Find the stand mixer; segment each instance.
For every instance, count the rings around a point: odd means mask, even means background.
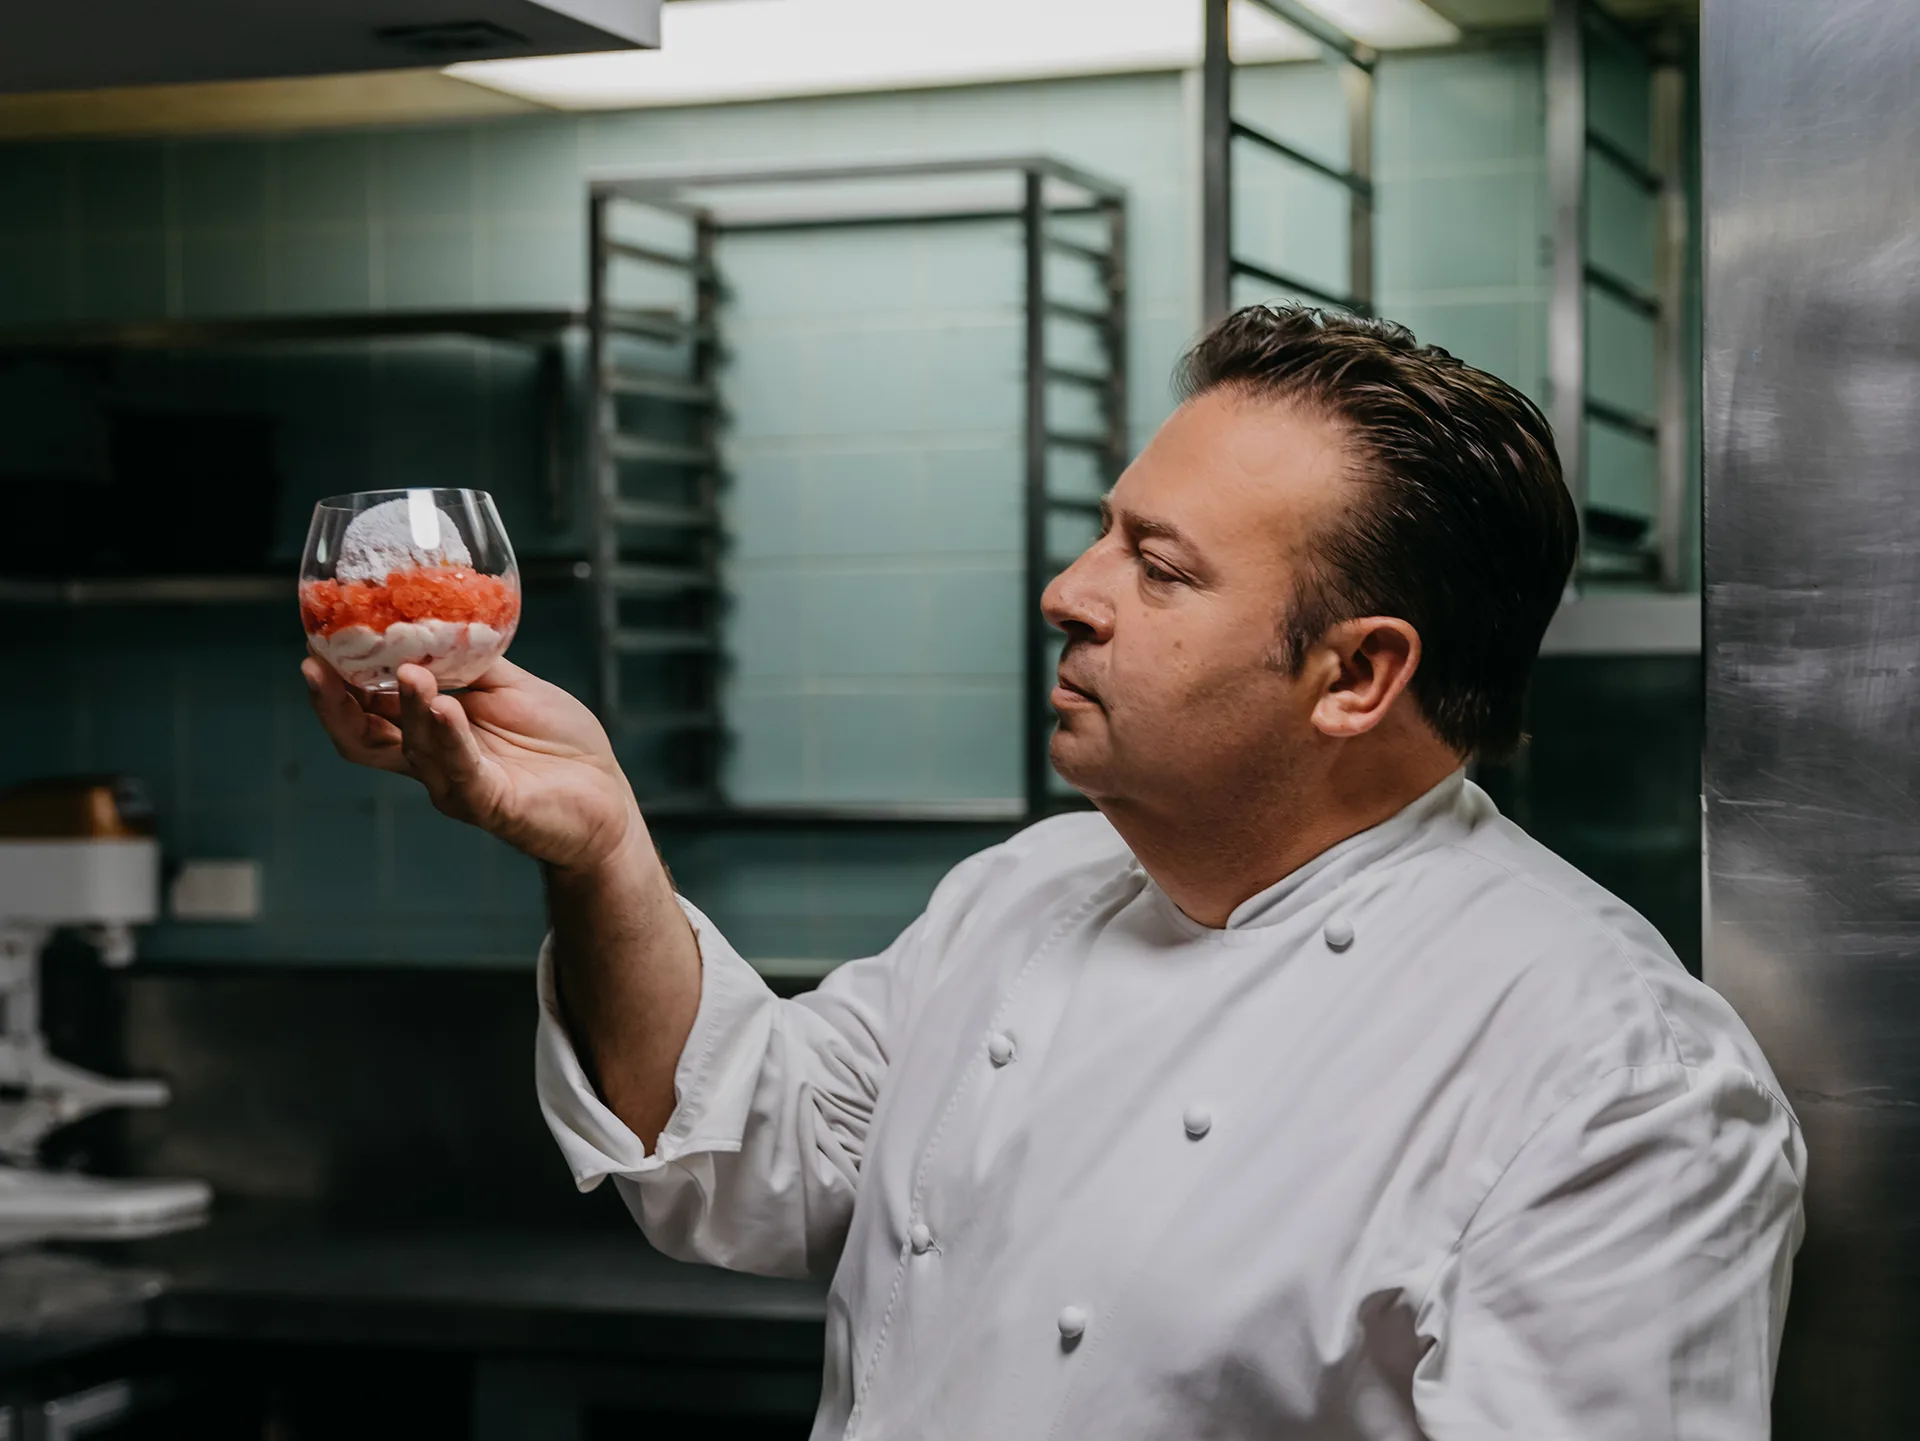
[[[56,930],[77,929],[92,941],[106,965],[121,968],[134,960],[133,928],[158,916],[159,856],[149,808],[136,787],[127,781],[87,779],[38,783],[0,793],[0,1098],[0,1241],[142,1236],[190,1225],[203,1218],[211,1202],[211,1189],[199,1180],[107,1179],[40,1168],[38,1146],[51,1131],[102,1110],[120,1106],[158,1107],[168,1103],[168,1087],[157,1080],[111,1080],[53,1056],[39,1027],[40,958]]]

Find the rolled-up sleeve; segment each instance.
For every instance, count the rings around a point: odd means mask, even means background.
[[[559,1013],[549,941],[542,949],[537,970],[540,1011],[536,1058],[536,1080],[542,1110],[581,1191],[594,1190],[606,1176],[642,1176],[681,1156],[707,1151],[739,1151],[753,1086],[753,1073],[735,1063],[730,1072],[726,1061],[761,1052],[773,997],[765,984],[696,907],[680,901],[696,933],[702,961],[701,998],[695,1022],[675,1074],[677,1105],[651,1156],[637,1136],[601,1101],[572,1045]]]
[[[1545,1441],[1744,1441],[1768,1435],[1770,1392],[1800,1221],[1805,1155],[1796,1124],[1784,1103],[1754,1077],[1736,1069],[1657,1065],[1612,1071],[1558,1109],[1524,1145],[1489,1193],[1425,1298],[1418,1324],[1429,1345],[1416,1371],[1414,1397],[1422,1432],[1436,1441],[1479,1441],[1498,1435]]]
[[[702,990],[696,1018],[675,1072],[676,1107],[653,1152],[600,1100],[574,1049],[558,1012],[549,944],[540,957],[536,1081],[542,1112],[580,1188],[590,1190],[610,1175],[651,1243],[670,1256],[774,1276],[818,1274],[831,1269],[845,1237],[869,1128],[913,978],[925,969],[985,852],[950,873],[925,913],[880,955],[838,966],[817,990],[795,999],[778,998],[703,913],[682,898],[702,955]]]

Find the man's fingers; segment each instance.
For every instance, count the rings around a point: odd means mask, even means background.
[[[380,716],[363,714],[363,736],[366,743],[390,751],[402,761],[400,769],[404,769],[404,758],[401,754],[404,739],[396,724]]]
[[[486,779],[486,765],[464,710],[456,698],[440,695],[434,677],[422,667],[402,666],[396,674],[400,687],[400,724],[404,749],[417,772],[441,808],[473,820],[485,803],[480,791]]]
[[[324,705],[331,707],[341,700],[351,701],[352,697],[336,673],[321,661],[310,655],[301,662],[302,674],[317,707]]]
[[[441,744],[440,753],[449,781],[473,798],[473,789],[482,781],[486,763],[463,706],[454,697],[438,696],[429,705],[430,724]]]
[[[523,685],[533,678],[529,672],[502,657],[495,660],[488,669],[468,685],[469,690],[484,691],[510,688]]]
[[[410,664],[397,667],[396,678],[399,690],[399,725],[411,743],[417,736],[425,737],[430,705],[439,694],[436,678],[424,667]]]
[[[400,694],[398,723],[405,753],[431,789],[438,793],[441,779],[441,753],[445,746],[445,737],[432,721],[430,707],[438,695],[437,681],[425,667],[402,665],[395,671]]]
[[[400,717],[400,697],[392,692],[355,692],[355,699],[362,709],[371,715],[376,716],[397,724]]]
[[[401,736],[390,722],[365,711],[350,689],[331,668],[311,656],[302,662],[302,675],[308,687],[312,708],[340,754],[346,759],[373,768],[404,773],[410,769],[400,747]]]

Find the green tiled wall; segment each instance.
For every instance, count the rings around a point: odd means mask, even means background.
[[[729,438],[735,545],[729,560],[731,793],[754,802],[1012,797],[1018,793],[1021,554],[1021,275],[1017,225],[1012,222],[746,236],[721,241],[720,262],[735,292],[723,324],[735,357],[727,384],[737,419]]]
[[[1018,792],[1019,256],[1010,224],[942,228],[727,238],[720,258],[728,282],[729,786],[751,801],[1002,797]],[[1192,77],[1161,75],[292,137],[0,146],[0,324],[446,306],[579,304],[584,291],[584,180],[606,169],[969,153],[1052,153],[1122,181],[1130,196],[1131,422],[1137,444],[1169,409],[1168,370],[1193,332],[1198,284]],[[148,949],[181,958],[525,960],[541,925],[533,868],[436,816],[410,788],[339,764],[304,711],[292,614],[228,610],[35,611],[10,672],[37,680],[0,699],[0,782],[52,770],[126,768],[156,783],[171,853],[258,855],[266,865],[266,916],[253,927],[160,927]],[[1545,280],[1541,78],[1537,52],[1499,50],[1387,58],[1378,71],[1379,299],[1384,312],[1543,398]],[[495,492],[522,553],[567,552],[579,538],[546,522],[530,357],[503,346],[393,344],[264,357],[123,360],[115,372],[121,394],[264,409],[279,417],[285,489],[278,544],[292,557],[313,498],[338,490],[405,484],[479,485]],[[931,830],[917,837],[681,835],[667,842],[682,882],[761,954],[836,953],[882,943],[917,909],[934,877],[978,836]],[[41,366],[0,370],[0,478],[87,467],[98,397],[69,372]],[[1243,248],[1331,285],[1344,275],[1344,208],[1323,187],[1244,162],[1240,203]],[[1241,108],[1303,147],[1339,159],[1339,101],[1318,66],[1243,71]],[[515,657],[567,683],[586,684],[585,613],[576,594],[535,592]]]

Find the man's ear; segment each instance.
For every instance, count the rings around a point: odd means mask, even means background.
[[[1321,733],[1335,739],[1357,737],[1379,725],[1415,674],[1421,655],[1421,640],[1413,625],[1394,617],[1367,617],[1341,622],[1329,628],[1319,645],[1337,661],[1335,673],[1311,713],[1312,722]]]

